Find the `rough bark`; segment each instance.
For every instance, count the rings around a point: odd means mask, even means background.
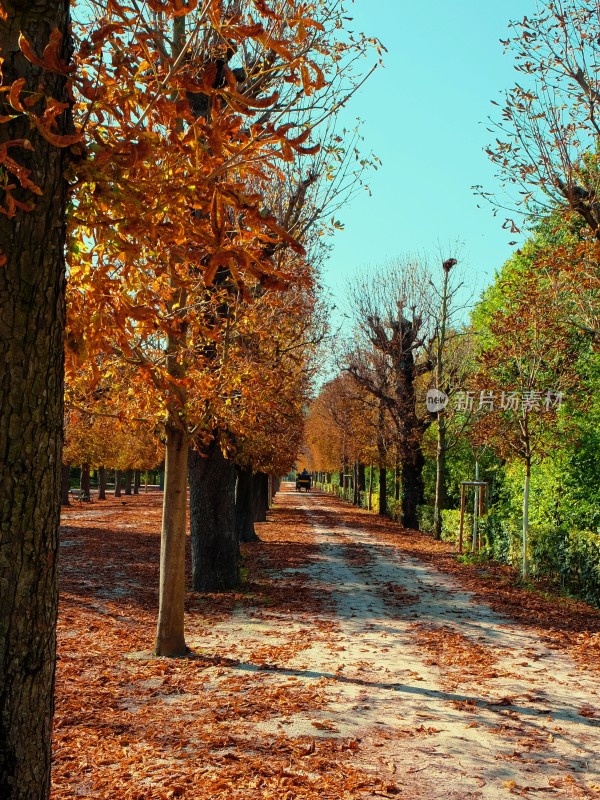
[[[194,450],[189,453],[190,513],[192,564],[192,586],[195,591],[227,591],[238,587],[240,580],[239,544],[236,529],[235,498],[235,466],[232,460],[225,458],[218,441],[214,440],[203,455]]]
[[[280,478],[272,475],[270,477],[270,501],[271,499],[270,505],[272,505],[275,497],[280,487]],[[311,478],[314,478],[314,474]]]
[[[115,480],[114,497],[121,497],[121,492],[122,474],[120,470],[115,470]]]
[[[159,606],[155,651],[156,655],[174,657],[183,656],[188,653],[184,635],[185,564],[187,489],[186,483],[188,451],[188,440],[186,434],[174,422],[169,421],[166,426],[165,488],[163,502],[160,561]]]
[[[5,262],[0,269],[0,531],[0,797],[4,800],[44,800],[49,794],[55,659],[57,599],[56,562],[61,491],[65,263],[65,214],[67,190],[64,174],[67,153],[44,140],[26,118],[9,107],[4,93],[0,95],[0,116],[12,114],[15,118],[0,125],[0,143],[16,139],[27,139],[33,144],[30,152],[11,146],[9,155],[31,171],[29,178],[42,189],[42,196],[33,198],[29,191],[15,189],[14,196],[21,202],[36,201],[33,211],[17,210],[14,219],[0,214],[0,256]],[[41,55],[54,27],[63,32],[63,58],[69,59],[68,2],[43,0],[21,0],[19,4],[3,3],[5,18],[0,18],[0,45],[3,56],[1,83],[8,87],[19,77],[25,78],[24,91],[31,94],[44,85],[46,94],[66,103],[65,78],[44,72],[23,57],[17,42],[22,31]],[[59,131],[70,132],[70,110],[58,117]],[[3,172],[8,183],[17,183],[13,176]]]
[[[378,464],[379,478],[379,506],[378,513],[381,515],[387,515],[387,481],[386,458],[387,454],[384,437],[385,421],[385,415],[383,406],[380,402],[378,413],[377,442],[377,446],[379,462]]]
[[[98,468],[98,500],[106,500],[106,482],[107,484],[106,475],[106,468],[102,466]]]
[[[259,541],[254,525],[253,487],[254,477],[252,468],[248,467],[237,467],[236,499],[235,508],[237,537],[240,542],[252,542]]]
[[[417,512],[418,506],[423,503],[424,489],[424,485],[422,475],[424,464],[424,458],[419,446],[407,459],[402,461],[402,523],[404,527],[418,529],[418,519]]]
[[[379,506],[378,513],[383,516],[387,515],[388,510],[387,497],[387,470],[385,464],[380,462],[379,467]]]
[[[125,470],[124,493],[127,497],[132,495],[132,487],[133,471],[130,469]]]
[[[133,495],[139,495],[140,491],[141,481],[141,470],[134,470],[133,489]]]
[[[403,319],[402,324],[404,348],[405,351],[394,367],[397,383],[396,391],[398,408],[401,412],[395,419],[399,434],[402,500],[402,524],[408,528],[418,528],[417,507],[424,502],[424,486],[422,474],[425,461],[422,453],[421,444],[424,428],[416,413],[416,403],[415,382],[417,373],[412,346],[416,333],[415,328],[411,322]]]
[[[360,492],[364,492],[366,489],[366,468],[364,463],[358,461],[357,470],[357,480],[358,488]]]
[[[528,557],[529,521],[529,498],[531,470],[531,457],[527,455],[526,462],[526,470],[523,495],[523,514],[522,537],[522,575],[523,579],[527,579],[529,570]]]
[[[269,507],[268,488],[268,477],[265,473],[259,472],[255,474],[253,484],[253,492],[254,522],[265,522],[267,518],[267,512]]]

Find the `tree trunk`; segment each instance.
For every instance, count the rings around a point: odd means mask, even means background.
[[[141,470],[134,470],[133,491],[133,495],[139,495],[140,491],[141,479]]]
[[[122,474],[120,470],[115,470],[115,480],[114,497],[121,497],[121,480]]]
[[[68,189],[64,177],[68,149],[51,146],[37,131],[25,114],[14,113],[4,92],[0,96],[0,115],[14,115],[0,126],[0,145],[11,140],[29,140],[31,151],[12,145],[7,153],[30,172],[29,177],[43,192],[39,197],[16,187],[12,193],[19,202],[34,202],[33,211],[16,210],[15,218],[0,214],[0,408],[0,679],[0,797],[4,800],[45,800],[49,795],[56,638],[57,592],[56,568],[61,494],[65,265],[65,213]],[[1,85],[10,87],[16,79],[25,78],[21,98],[28,98],[38,91],[67,104],[64,76],[42,70],[25,58],[17,42],[21,32],[39,55],[43,53],[53,28],[63,33],[60,57],[66,62],[70,59],[69,8],[67,0],[4,3],[0,21],[0,45],[2,53]],[[57,117],[59,133],[71,133],[71,115],[69,107]],[[19,180],[3,166],[3,184],[18,184]]]
[[[98,500],[106,500],[106,482],[107,484],[106,475],[106,468],[102,465],[98,470]]]
[[[236,526],[236,534],[240,542],[252,542],[259,541],[254,525],[253,486],[254,478],[252,468],[248,467],[237,467],[236,500],[235,504]]]
[[[383,405],[380,403],[378,411],[377,441],[379,476],[379,515],[387,515],[387,492],[386,449],[384,436],[385,428],[385,411]]]
[[[127,496],[132,496],[132,485],[133,471],[130,469],[125,470],[124,494]]]
[[[83,498],[90,499],[91,495],[90,464],[83,464],[81,468],[80,487],[81,497]]]
[[[529,499],[530,485],[531,463],[531,459],[526,459],[526,471],[523,496],[523,515],[522,538],[522,576],[525,580],[528,576],[528,557],[527,553],[529,528]]]
[[[62,465],[61,476],[61,506],[70,506],[70,499],[69,495],[70,489],[70,465]]]
[[[192,586],[195,591],[204,592],[227,591],[238,587],[240,580],[239,546],[236,530],[235,497],[235,464],[224,456],[219,443],[216,439],[211,442],[206,453],[202,455],[192,449],[189,455],[190,510],[192,559]]]
[[[368,510],[371,511],[372,509],[372,501],[373,479],[373,472],[374,468],[373,463],[371,463],[369,469],[368,497]]]
[[[354,466],[353,493],[353,505],[359,507],[361,503],[361,493],[360,470],[360,465],[358,461],[354,461]],[[363,467],[363,484],[364,482],[364,465]],[[362,488],[364,489],[364,485]]]
[[[358,462],[357,475],[358,490],[363,493],[366,489],[366,471],[365,464],[361,462]]]
[[[280,477],[271,476],[271,501],[270,505],[272,505],[276,495],[280,487],[281,481]],[[313,477],[311,474],[311,479]]]
[[[254,499],[253,503],[254,509],[254,522],[265,522],[267,518],[267,512],[269,507],[268,498],[268,477],[265,473],[259,472],[254,474],[253,487],[253,491]]]
[[[160,557],[159,606],[155,651],[155,655],[175,657],[186,655],[188,651],[184,636],[185,560],[187,488],[186,484],[188,451],[188,438],[176,423],[169,422],[166,427],[165,492],[164,493]]]
[[[379,515],[387,516],[387,470],[385,464],[380,462],[379,465]]]
[[[399,502],[401,495],[401,491],[402,469],[397,459],[394,471],[394,499]]]
[[[417,512],[418,506],[423,503],[424,493],[424,486],[422,474],[424,463],[424,458],[420,446],[416,446],[408,458],[402,461],[402,523],[404,527],[418,529],[418,521]]]

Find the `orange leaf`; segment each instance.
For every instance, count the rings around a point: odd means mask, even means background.
[[[100,93],[99,87],[88,80],[87,79],[83,79],[77,88],[82,95],[87,99],[91,101],[96,101]]]
[[[81,133],[66,135],[55,134],[43,125],[42,125],[40,121],[34,118],[34,123],[43,137],[51,144],[57,147],[68,147],[81,141],[82,137]]]
[[[26,110],[22,105],[19,97],[22,89],[26,82],[26,78],[19,78],[13,82],[10,88],[9,99],[10,105],[16,110],[25,114]]]
[[[210,219],[213,232],[218,243],[221,244],[223,236],[224,228],[223,200],[219,192],[215,189],[212,200],[211,205]]]
[[[61,57],[60,53],[63,37],[62,33],[58,28],[54,28],[50,36],[50,40],[44,50],[43,57],[46,69],[59,74],[67,74],[71,72],[76,68],[72,65],[68,65]]]
[[[43,60],[37,56],[31,45],[23,33],[20,33],[18,43],[23,54],[30,62],[45,70],[46,66]]]

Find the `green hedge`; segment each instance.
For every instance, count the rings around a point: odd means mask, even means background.
[[[531,577],[543,579],[596,605],[600,605],[600,532],[596,531],[561,528],[554,526],[531,525],[529,529],[528,550],[529,569]],[[483,543],[482,554],[496,560],[519,568],[522,558],[522,530],[516,523],[493,513],[479,520]],[[442,539],[457,544],[459,534],[460,510],[442,511]],[[465,513],[464,527],[465,551],[470,547],[473,514]],[[427,513],[421,512],[424,519],[428,519]]]

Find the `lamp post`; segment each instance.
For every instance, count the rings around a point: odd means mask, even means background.
[[[434,516],[434,539],[441,539],[442,524],[441,512],[445,502],[445,471],[446,431],[445,412],[444,409],[437,411],[438,430],[436,459],[436,482]],[[442,262],[443,274],[441,312],[438,336],[438,340],[436,368],[436,387],[438,391],[442,390],[443,372],[443,358],[446,341],[446,330],[448,295],[448,284],[450,271],[457,263],[457,259],[451,258]]]

